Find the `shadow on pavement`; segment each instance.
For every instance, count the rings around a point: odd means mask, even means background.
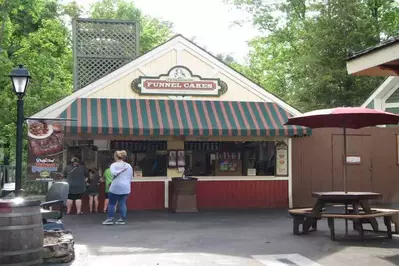
[[[399,265],[399,255],[395,255],[391,256],[381,257],[381,259],[383,259],[389,262],[393,263],[393,265]]]
[[[252,255],[285,254],[300,254],[320,263],[324,266],[335,265],[398,265],[396,264],[381,264],[382,261],[395,263],[399,255],[399,240],[376,240],[368,241],[352,240],[332,242],[329,238],[329,232],[326,220],[319,221],[318,231],[305,235],[296,236],[292,235],[292,220],[288,218],[286,210],[248,210],[244,211],[204,211],[193,214],[175,214],[164,211],[130,212],[128,218],[128,224],[124,225],[105,226],[100,223],[106,218],[106,214],[91,214],[66,216],[64,220],[66,228],[71,229],[74,236],[76,245],[85,247],[87,254],[77,254],[77,256],[87,256],[102,257],[122,255],[128,255],[153,256],[157,254],[169,254],[173,253],[186,254],[180,256],[192,256],[189,254],[213,255],[252,259]],[[337,234],[344,234],[344,223],[336,222]],[[357,254],[364,251],[364,254]],[[338,263],[342,260],[343,264]]]

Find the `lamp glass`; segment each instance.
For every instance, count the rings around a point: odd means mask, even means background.
[[[25,94],[25,89],[26,91],[28,80],[29,82],[29,77],[21,77],[15,76],[11,78],[13,79],[12,80],[15,92],[17,93],[15,94]]]

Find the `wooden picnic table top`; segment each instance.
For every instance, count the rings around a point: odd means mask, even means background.
[[[332,191],[330,192],[313,192],[312,195],[313,197],[326,201],[348,200],[367,200],[378,199],[382,197],[382,194],[373,192],[352,192],[336,191]]]

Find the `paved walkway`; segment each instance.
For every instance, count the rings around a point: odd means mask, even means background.
[[[373,240],[365,242],[348,240],[336,242],[329,241],[329,235],[326,221],[319,221],[319,231],[308,235],[296,236],[292,235],[292,221],[287,215],[286,210],[258,210],[254,211],[244,211],[202,212],[195,214],[173,214],[165,212],[134,212],[129,214],[129,223],[122,226],[104,226],[100,224],[105,217],[105,214],[86,214],[82,216],[73,215],[65,217],[64,223],[73,232],[76,245],[76,260],[70,265],[77,266],[144,265],[153,266],[176,265],[206,266],[211,265],[286,266],[338,266],[343,265],[360,266],[388,266],[399,265],[399,239],[387,240]],[[337,234],[343,234],[344,224],[337,222]]]

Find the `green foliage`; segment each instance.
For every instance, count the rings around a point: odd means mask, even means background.
[[[228,65],[230,65],[234,63],[236,63],[236,61],[232,55],[228,54],[217,54],[216,57],[223,62]]]
[[[78,17],[85,12],[76,0],[66,4],[61,4],[61,0],[0,0],[0,132],[0,144],[9,143],[11,147],[4,152],[10,154],[11,163],[14,159],[16,126],[16,99],[8,75],[13,67],[23,64],[29,69],[32,79],[28,87],[25,98],[25,116],[27,117],[71,94],[73,81],[72,72],[73,63],[71,41],[70,22],[73,17]],[[142,53],[167,40],[171,35],[171,24],[142,14],[131,2],[119,0],[117,1],[103,0],[94,4],[90,11],[90,16],[94,18],[101,18],[135,20],[139,20],[141,24],[141,35],[140,44]],[[24,156],[26,161],[27,144],[25,140],[24,147]]]
[[[34,0],[28,1],[14,0],[12,1],[3,1],[1,8],[2,13],[0,20],[2,32],[0,41],[1,47],[0,59],[1,63],[0,70],[0,125],[2,129],[0,133],[0,143],[11,143],[10,150],[12,159],[15,145],[16,97],[13,92],[10,80],[8,76],[12,68],[19,64],[24,64],[30,71],[32,78],[25,97],[25,116],[29,116],[71,93],[72,89],[72,54],[69,39],[69,31],[59,18],[62,7],[54,0]]]
[[[399,5],[393,0],[330,0],[326,1],[316,0],[309,1],[305,0],[272,1],[252,0],[234,0],[229,2],[251,13],[253,23],[263,34],[250,42],[251,51],[248,57],[248,65],[241,71],[268,90],[276,94],[303,111],[338,106],[349,106],[361,104],[373,89],[380,84],[382,78],[368,77],[355,77],[347,74],[345,59],[351,51],[358,51],[374,45],[386,38],[398,34],[399,24]]]
[[[154,18],[143,14],[140,10],[135,7],[133,2],[125,0],[102,0],[95,3],[91,6],[90,15],[92,18],[105,19],[132,20],[140,22],[140,53],[142,54],[150,50],[168,40],[172,34],[172,23]]]

